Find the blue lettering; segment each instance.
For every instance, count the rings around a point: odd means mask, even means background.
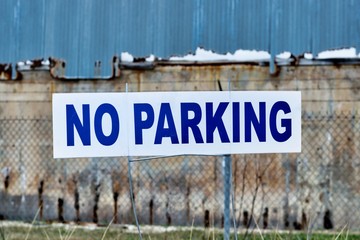
[[[74,146],[74,128],[76,128],[80,138],[84,146],[88,146],[91,144],[90,137],[90,108],[89,104],[83,104],[82,107],[83,115],[83,119],[82,124],[77,113],[74,106],[72,105],[66,105],[66,120],[67,140],[67,146]]]
[[[201,133],[201,132],[198,126],[201,120],[201,107],[196,103],[181,103],[181,133],[182,143],[189,143],[189,129],[191,129],[194,135],[195,141],[197,143],[204,143]],[[194,113],[194,117],[191,119],[189,119],[189,113],[190,111]]]
[[[97,109],[95,113],[94,125],[95,131],[96,136],[98,140],[102,145],[109,146],[114,144],[118,138],[119,134],[120,125],[119,118],[117,111],[114,106],[108,103],[105,103],[100,105]],[[110,114],[111,120],[111,124],[112,128],[111,132],[108,137],[103,132],[102,121],[103,115],[106,113]]]
[[[265,102],[260,102],[259,105],[259,117],[258,119],[254,110],[251,102],[245,102],[245,123],[244,121],[245,127],[245,142],[251,142],[252,138],[251,133],[251,126],[253,126],[256,133],[260,142],[265,142],[266,140],[266,111],[265,113],[266,107]]]
[[[229,103],[227,102],[221,102],[213,115],[213,103],[209,102],[206,105],[206,142],[209,143],[213,143],[214,141],[214,132],[217,128],[221,139],[221,142],[225,142],[226,143],[230,142],[229,138],[227,134],[226,129],[223,122],[222,117]]]
[[[240,142],[240,106],[239,102],[233,102],[233,142]]]
[[[154,144],[161,144],[162,142],[162,138],[165,137],[170,137],[171,139],[171,143],[174,144],[178,144],[179,142],[177,134],[173,117],[169,103],[162,103],[160,109],[159,118],[157,127],[155,140]],[[168,129],[164,127],[165,123],[165,119],[166,119],[168,125]]]
[[[144,129],[148,129],[153,125],[154,121],[154,111],[153,107],[149,104],[145,103],[140,103],[138,104],[134,104],[134,114],[135,134],[135,144],[143,144],[143,131]],[[144,121],[142,118],[142,113],[147,113],[147,117]]]
[[[279,142],[284,142],[288,140],[291,137],[292,133],[292,124],[291,119],[281,119],[281,126],[285,128],[285,130],[282,134],[278,131],[276,121],[277,115],[279,111],[283,111],[286,114],[291,112],[290,106],[286,102],[282,101],[279,101],[274,104],[271,110],[270,115],[270,130],[272,135],[274,139],[275,140]]]

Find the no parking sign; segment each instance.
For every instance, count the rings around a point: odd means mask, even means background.
[[[127,93],[61,93],[53,94],[53,142],[55,158],[86,157],[142,156],[159,155],[194,154],[205,155],[225,154],[301,152],[301,93],[297,91],[232,91],[230,92],[161,92]]]

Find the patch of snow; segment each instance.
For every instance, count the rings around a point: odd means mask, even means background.
[[[262,60],[269,60],[271,56],[270,55],[268,52],[264,51],[246,50],[236,50],[234,54],[234,60],[243,61]]]
[[[246,50],[236,50],[233,54],[229,53],[225,54],[218,54],[201,48],[197,48],[194,54],[189,54],[182,57],[172,57],[168,60],[173,61],[260,61],[269,60],[271,56],[268,52],[264,51]],[[330,50],[319,53],[317,57],[318,59],[339,58],[360,58],[360,52],[357,56],[355,48],[346,48],[348,49]],[[285,52],[278,54],[276,58],[285,60],[291,58],[291,52]],[[313,53],[305,53],[304,58],[309,60],[314,59]]]
[[[208,50],[198,47],[194,54],[188,54],[184,56],[174,56],[167,59],[170,61],[206,62],[217,61],[232,61],[236,62],[253,61],[269,61],[271,57],[270,53],[265,51],[249,50],[243,50],[241,49],[237,50],[233,53],[219,54],[212,51]],[[355,48],[349,48],[345,49],[333,50],[324,51],[318,54],[317,59],[340,58],[360,58],[360,52],[357,56]],[[121,61],[126,62],[133,62],[134,58],[131,54],[127,52],[123,52],[121,55]],[[286,51],[276,55],[276,58],[282,60],[286,60],[290,58],[292,54]],[[157,59],[162,59],[157,57],[152,54],[146,58],[146,62],[153,62]],[[310,60],[314,59],[314,55],[311,53],[304,53],[304,58]]]
[[[213,53],[212,51],[208,51],[201,48],[197,48],[195,52],[195,54],[188,54],[182,57],[176,57],[178,56],[172,57],[170,57],[169,61],[208,61],[221,60],[225,60],[225,57],[219,54]]]
[[[313,54],[309,53],[305,53],[304,56],[305,59],[309,59],[309,60],[313,59]]]
[[[25,63],[21,61],[19,62],[17,62],[17,66],[25,66]]]
[[[154,62],[155,61],[155,57],[152,53],[150,56],[146,58],[146,62]]]
[[[26,61],[26,65],[32,65],[34,63],[32,61],[28,60]]]
[[[357,58],[360,56],[356,54],[356,49],[354,48],[343,48],[345,49],[332,50],[324,51],[319,53],[317,58],[320,59],[338,58]]]
[[[266,60],[270,59],[270,55],[269,53],[264,51],[246,50],[238,50],[233,54],[229,53],[225,54],[218,54],[201,48],[197,48],[195,52],[195,54],[189,54],[182,57],[172,57],[168,60],[173,61],[247,61]]]
[[[50,61],[47,59],[45,60],[44,60],[40,63],[43,65],[50,65]]]
[[[121,54],[121,61],[126,62],[132,62],[134,61],[134,57],[130,54],[128,52],[124,52],[122,53]]]
[[[291,55],[291,53],[289,52],[284,52],[282,53],[277,55],[276,58],[285,59],[289,59]]]

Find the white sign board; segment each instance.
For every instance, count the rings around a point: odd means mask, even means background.
[[[135,93],[63,93],[53,94],[53,134],[54,158],[134,156],[193,154],[211,155],[218,154],[267,153],[301,152],[301,93],[297,91],[233,91],[231,92],[157,92]]]

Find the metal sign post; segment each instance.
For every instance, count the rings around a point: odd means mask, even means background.
[[[230,236],[230,204],[231,184],[232,174],[231,168],[232,164],[232,160],[230,155],[224,155],[222,164],[223,168],[224,189],[224,238],[225,240],[229,240]]]

